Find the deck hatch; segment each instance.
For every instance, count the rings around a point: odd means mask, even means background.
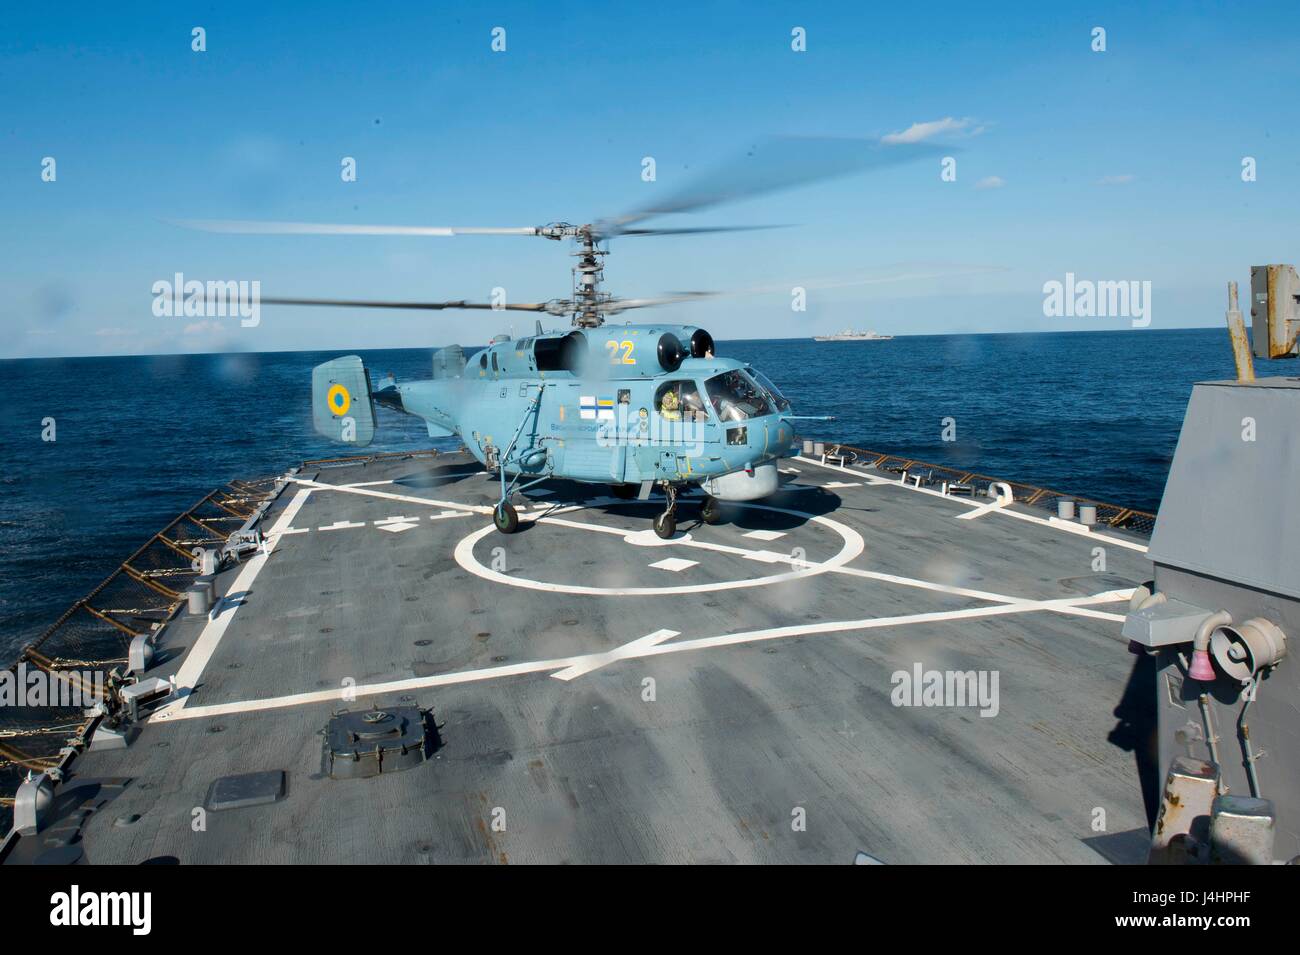
[[[286,773],[281,770],[276,770],[220,777],[211,784],[206,801],[207,808],[211,811],[220,811],[269,804],[279,801],[286,793]]]
[[[427,741],[425,714],[416,706],[397,706],[352,712],[344,711],[334,715],[325,728],[325,762],[327,771],[332,778],[361,778],[413,768],[424,761]]]

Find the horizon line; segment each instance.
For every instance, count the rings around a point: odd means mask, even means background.
[[[72,359],[108,359],[288,354],[335,351],[340,349],[304,348],[284,348],[258,351],[251,350],[150,352],[137,353],[56,355],[13,357],[0,357],[0,362],[17,361],[46,361]],[[1103,334],[1133,332],[1169,332],[1216,329],[1219,325],[1191,325],[1193,326],[1087,329],[1031,330],[972,332],[919,333],[894,333],[891,338],[927,338],[1030,335]],[[763,337],[751,338],[718,338],[717,342],[811,342],[815,339],[811,335],[776,338]],[[449,342],[444,345],[420,345],[356,347],[353,351],[394,351],[436,349],[459,343]],[[460,347],[477,351],[488,346],[484,343],[480,345],[460,345]],[[559,334],[553,331],[544,334]]]

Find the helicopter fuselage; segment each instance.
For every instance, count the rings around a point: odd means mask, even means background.
[[[469,359],[459,377],[400,383],[375,394],[382,403],[393,405],[393,388],[403,411],[425,418],[432,434],[455,434],[484,466],[528,477],[548,476],[601,484],[696,483],[718,500],[752,500],[776,490],[776,460],[789,451],[795,432],[788,418],[789,404],[762,374],[735,359],[714,357],[709,335],[691,327],[625,325],[495,342]]]

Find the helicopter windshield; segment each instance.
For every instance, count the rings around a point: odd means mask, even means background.
[[[791,404],[777,387],[767,376],[753,368],[746,368],[747,373],[762,387],[767,391],[778,411],[784,412],[790,410]]]
[[[737,370],[723,373],[709,379],[704,383],[712,404],[721,421],[738,421],[773,414],[774,410],[772,403],[762,387],[745,373]]]

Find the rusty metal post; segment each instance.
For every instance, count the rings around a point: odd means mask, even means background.
[[[1231,281],[1228,285],[1228,307],[1226,318],[1233,351],[1237,380],[1243,382],[1254,382],[1255,376],[1251,352],[1243,317],[1238,305],[1238,296],[1237,283]]]

